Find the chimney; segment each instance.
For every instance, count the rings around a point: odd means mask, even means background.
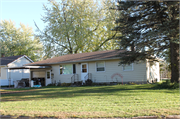
[[[1,57],[5,57],[5,54],[3,53],[1,53]]]

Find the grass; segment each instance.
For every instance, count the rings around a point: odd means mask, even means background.
[[[71,117],[75,118],[76,117],[80,118],[105,117],[123,117],[146,116],[158,116],[165,115],[163,116],[171,115],[175,115],[179,114],[179,104],[180,98],[178,89],[153,89],[154,84],[144,84],[142,85],[124,85],[102,86],[91,86],[93,87],[88,86],[80,87],[51,87],[23,89],[1,90],[1,102],[0,111],[1,115],[25,116],[38,117],[51,117],[66,118]],[[17,93],[11,93],[13,92],[19,92]],[[6,92],[8,94],[2,94]]]

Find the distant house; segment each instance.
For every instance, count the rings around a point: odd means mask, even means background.
[[[21,80],[23,78],[29,78],[30,74],[28,73],[30,73],[29,69],[15,69],[11,70],[7,68],[15,67],[19,67],[29,63],[33,63],[33,62],[30,58],[25,55],[21,55],[19,56],[15,56],[5,57],[1,57],[0,60],[0,85],[2,86],[9,85],[13,85],[14,81],[19,80]]]
[[[30,77],[31,75],[30,79],[33,80],[42,79],[45,83],[46,86],[50,83],[60,82],[63,83],[73,83],[79,81],[85,82],[85,80],[90,79],[94,82],[97,83],[101,83],[122,82],[137,82],[142,83],[151,82],[156,80],[158,81],[160,80],[159,69],[159,62],[154,63],[156,64],[151,64],[151,63],[148,59],[140,62],[139,64],[134,63],[124,66],[118,66],[119,64],[119,57],[117,57],[118,53],[123,51],[110,50],[108,51],[99,51],[86,53],[72,54],[65,55],[41,61],[35,62],[28,64],[21,68],[29,68],[31,72]]]

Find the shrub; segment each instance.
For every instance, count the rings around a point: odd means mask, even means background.
[[[132,85],[136,85],[136,83],[134,82],[128,82],[128,84]]]
[[[77,81],[79,82],[75,82],[74,85],[79,86],[80,86],[82,85],[82,81]]]
[[[87,79],[85,82],[85,85],[90,86],[91,86],[93,82],[92,81],[91,79]]]
[[[59,81],[56,86],[61,86],[61,83]]]
[[[61,83],[61,87],[62,86],[66,87],[71,86],[71,83]]]
[[[46,86],[57,86],[53,83],[49,84]]]
[[[166,80],[165,82],[159,83],[153,88],[164,89],[174,89],[179,88],[179,83],[174,82],[176,83],[171,83],[170,80]]]
[[[122,85],[123,83],[122,82],[118,82],[118,85]]]
[[[104,86],[105,86],[109,85],[106,83],[101,84]]]

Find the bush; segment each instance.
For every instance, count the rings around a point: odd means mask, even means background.
[[[53,83],[49,84],[46,86],[57,86]]]
[[[123,83],[122,82],[118,82],[118,85],[122,85]]]
[[[171,83],[170,80],[166,80],[166,81],[158,84],[153,88],[164,89],[174,89],[179,88],[179,83],[174,82],[176,83]]]
[[[91,86],[93,82],[92,81],[91,79],[87,79],[85,82],[85,85],[90,86]]]
[[[138,85],[134,82],[128,82],[129,85]]]
[[[80,86],[82,85],[82,81],[78,81],[73,83],[75,84],[73,85]]]
[[[66,87],[71,86],[71,83],[61,83],[61,87],[62,86]]]
[[[103,83],[104,87],[105,86],[109,85],[107,83]]]
[[[61,86],[61,83],[59,81],[56,86]]]

